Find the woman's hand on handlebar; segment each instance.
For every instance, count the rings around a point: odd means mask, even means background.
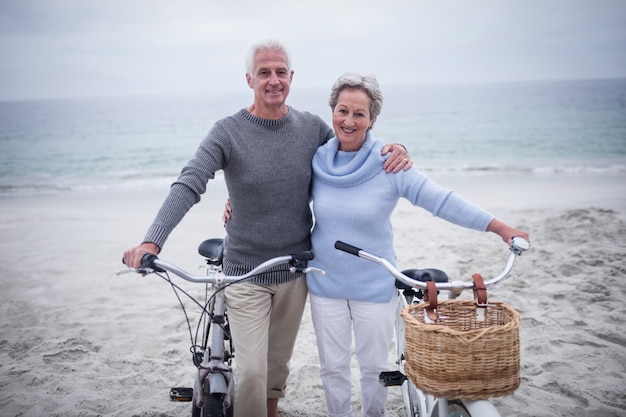
[[[152,254],[156,256],[160,251],[160,247],[154,243],[148,242],[144,242],[138,246],[128,249],[124,253],[123,260],[124,264],[130,268],[139,268],[141,265],[141,261],[142,257],[146,254]]]
[[[508,245],[511,245],[513,237],[520,237],[530,243],[529,235],[528,232],[523,231],[512,227],[494,218],[489,224],[487,228],[487,232],[492,232],[500,236],[503,241]]]

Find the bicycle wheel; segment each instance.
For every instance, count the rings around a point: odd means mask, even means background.
[[[410,381],[411,380],[406,380],[403,384],[402,389],[403,399],[407,416],[408,417],[418,417],[422,416],[421,410],[422,406],[420,399],[415,387]]]
[[[202,409],[198,408],[195,403],[196,402],[192,402],[192,417],[202,417]]]
[[[226,408],[224,402],[224,394],[210,394],[205,397],[204,405],[202,409],[197,408],[194,403],[192,413],[192,417],[233,417],[233,406]],[[198,412],[199,410],[199,414],[195,414]]]
[[[468,410],[467,409],[462,402],[455,400],[453,401],[449,401],[448,406],[448,417],[472,417]]]
[[[477,400],[473,401],[467,400],[462,402],[458,401],[464,408],[468,414],[459,414],[462,416],[489,417],[502,417],[496,408],[490,401],[486,400]]]

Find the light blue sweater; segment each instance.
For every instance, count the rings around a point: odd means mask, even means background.
[[[317,296],[380,303],[389,301],[394,293],[394,278],[381,266],[333,248],[335,241],[340,240],[380,256],[395,264],[395,254],[393,244],[393,232],[390,218],[399,198],[404,197],[414,205],[424,208],[436,216],[458,225],[484,232],[493,217],[477,206],[469,202],[453,191],[442,187],[415,168],[395,174],[387,174],[383,168],[385,158],[381,156],[383,142],[370,136],[369,131],[364,144],[358,152],[344,152],[338,150],[339,140],[335,137],[318,149],[313,159],[313,175],[312,194],[315,223],[312,233],[312,246],[316,258],[308,264],[325,270],[327,275],[307,274],[308,290]]]

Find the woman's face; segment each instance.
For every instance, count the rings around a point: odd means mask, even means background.
[[[332,114],[334,131],[340,143],[340,150],[345,151],[358,151],[365,141],[367,131],[371,126],[372,122],[370,116],[370,99],[367,93],[361,89],[345,88],[339,93],[337,104],[334,109]]]

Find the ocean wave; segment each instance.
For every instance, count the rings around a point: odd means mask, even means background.
[[[128,175],[124,174],[114,178],[83,178],[79,179],[47,178],[44,182],[36,180],[15,182],[11,183],[0,178],[0,195],[53,194],[76,192],[97,192],[118,191],[127,192],[149,190],[167,190],[177,177],[169,174],[163,175]],[[426,166],[417,168],[430,175],[441,174],[478,176],[503,176],[514,174],[519,176],[550,177],[564,175],[581,175],[585,176],[608,175],[626,175],[626,165],[592,166],[553,166],[531,167],[503,166],[484,164],[484,165],[450,166]],[[217,172],[215,181],[224,182],[224,177],[222,172]]]
[[[11,182],[0,178],[0,195],[22,194],[53,194],[73,192],[123,191],[144,190],[160,189],[164,190],[168,189],[177,176],[168,174],[162,175],[146,175],[140,173],[129,175],[124,174],[118,177],[96,178],[46,178],[45,182],[40,179],[24,180]],[[216,173],[215,181],[223,181],[223,173]]]
[[[601,166],[580,165],[564,166],[519,166],[490,164],[482,165],[466,165],[462,166],[442,165],[419,166],[418,164],[417,168],[426,172],[437,173],[448,173],[485,174],[512,173],[534,175],[582,174],[617,174],[626,173],[626,164],[620,164]]]
[[[39,194],[52,193],[58,193],[72,191],[71,187],[62,186],[51,184],[22,184],[18,185],[14,184],[0,184],[0,195],[5,194],[28,194],[35,193]]]
[[[611,174],[626,173],[626,165],[617,165],[603,166],[570,166],[548,167],[538,167],[533,169],[533,173],[540,174]]]

